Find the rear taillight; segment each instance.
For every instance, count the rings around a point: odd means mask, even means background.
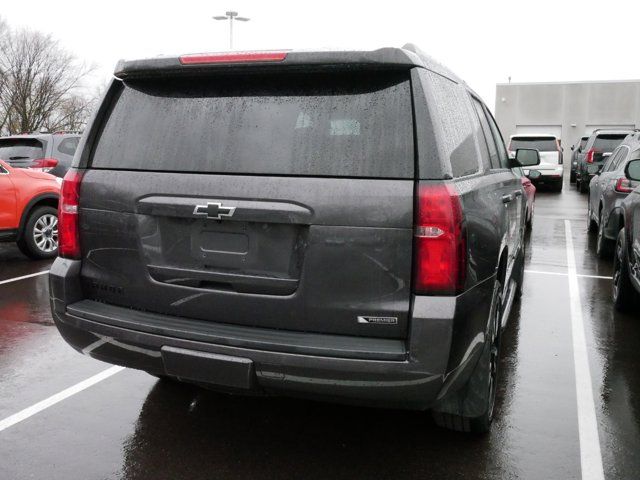
[[[70,169],[65,176],[62,183],[58,214],[59,249],[58,252],[61,257],[73,259],[80,259],[79,223],[78,217],[80,188],[83,175],[83,172],[74,169]]]
[[[587,152],[586,157],[586,162],[589,163],[594,163],[594,157],[596,153],[599,153],[599,150],[592,148]]]
[[[629,193],[633,191],[635,187],[632,183],[632,181],[626,178],[619,178],[616,183],[615,187],[615,191],[619,192],[620,193]]]
[[[48,172],[58,165],[58,160],[51,158],[42,158],[33,160],[29,167],[31,169],[40,170],[38,171]]]
[[[287,57],[287,52],[277,51],[264,51],[260,52],[226,52],[214,53],[194,54],[184,55],[179,58],[181,64],[185,65],[194,64],[229,63],[254,62],[269,62],[282,61]]]
[[[415,221],[414,242],[414,292],[418,294],[441,295],[453,295],[463,290],[466,276],[466,233],[464,229],[461,201],[455,186],[448,184],[419,184],[417,191],[417,208]]]

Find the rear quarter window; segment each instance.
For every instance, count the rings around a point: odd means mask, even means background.
[[[79,137],[73,137],[71,138],[67,138],[62,140],[58,146],[57,151],[65,155],[72,156],[74,155],[78,145],[79,141]]]
[[[434,124],[439,134],[439,142],[444,150],[445,157],[450,161],[453,176],[458,177],[470,175],[480,171],[479,158],[475,135],[482,135],[479,123],[465,89],[456,83],[442,76],[430,71],[426,71],[435,101],[431,108],[434,112]]]
[[[127,82],[121,86],[95,146],[91,162],[92,168],[244,174],[405,178],[413,178],[414,162],[412,111],[409,74],[405,72],[318,73],[178,78]]]

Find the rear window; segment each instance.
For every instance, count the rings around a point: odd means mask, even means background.
[[[7,161],[26,160],[39,159],[45,157],[46,142],[31,138],[23,138],[13,139],[0,139],[0,159]]]
[[[518,149],[534,149],[541,152],[550,151],[557,152],[558,148],[555,137],[512,137],[510,145],[510,150],[515,151]]]
[[[595,138],[594,143],[592,147],[602,152],[611,152],[626,138],[626,134],[612,134],[608,135],[599,135]]]
[[[139,81],[129,81],[120,89],[95,147],[91,164],[93,168],[246,174],[412,178],[414,166],[412,112],[409,80],[406,72],[352,73],[202,77]]]

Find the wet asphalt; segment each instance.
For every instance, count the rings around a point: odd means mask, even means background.
[[[566,185],[562,194],[538,191],[533,230],[527,239],[527,265],[523,298],[515,305],[504,337],[497,417],[490,434],[477,438],[436,428],[426,413],[350,407],[283,398],[232,397],[160,380],[138,371],[123,371],[0,432],[0,480],[9,479],[354,479],[358,478],[545,479],[582,479],[575,383],[564,219],[571,221],[578,274],[611,277],[612,263],[595,258],[593,237],[586,233],[586,197]],[[579,276],[579,283],[603,463],[606,479],[640,479],[640,374],[640,315],[628,316],[614,312],[610,299],[611,279]],[[77,353],[64,343],[53,325],[49,309],[46,274],[0,285],[0,421],[110,367]],[[0,281],[46,270],[50,262],[29,262],[12,244],[0,244]]]

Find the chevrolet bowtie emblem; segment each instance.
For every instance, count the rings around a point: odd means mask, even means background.
[[[223,218],[228,218],[232,217],[235,211],[236,207],[228,207],[224,206],[219,202],[207,202],[207,205],[196,205],[194,209],[193,214],[195,216],[205,217],[209,219],[213,219],[220,220]]]

